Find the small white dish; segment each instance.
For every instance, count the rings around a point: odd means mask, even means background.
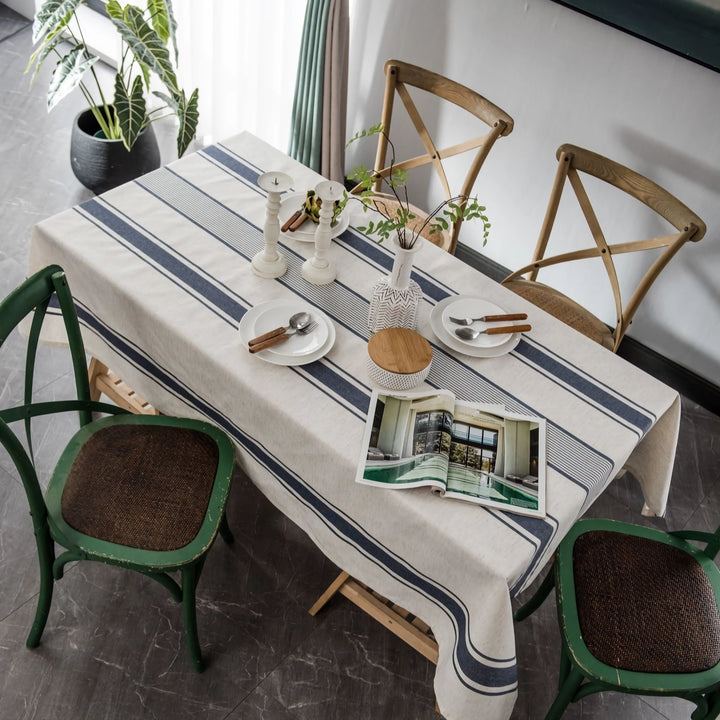
[[[285,223],[295,212],[301,208],[306,197],[306,193],[295,193],[286,196],[281,203],[278,217],[281,228]],[[302,242],[314,242],[315,234],[318,224],[306,219],[302,226],[293,232],[287,231],[282,236],[295,239]],[[337,237],[348,228],[350,220],[346,207],[331,227],[331,231],[330,235],[331,239]]]
[[[295,335],[282,343],[270,347],[255,354],[256,357],[273,364],[288,366],[307,364],[321,358],[332,348],[336,336],[335,327],[327,315],[315,307],[298,300],[279,299],[262,303],[248,310],[241,320],[238,328],[242,344],[245,349],[249,340],[280,326],[287,326],[289,318],[296,312],[307,311],[318,324],[316,329],[305,335]]]
[[[501,344],[490,346],[484,346],[462,340],[454,334],[454,327],[461,327],[443,318],[448,318],[450,314],[446,312],[449,306],[461,300],[469,299],[477,301],[479,299],[468,296],[457,295],[446,298],[438,303],[431,312],[430,319],[430,326],[437,338],[445,345],[456,352],[475,357],[499,357],[509,352],[515,348],[522,337],[522,333],[514,333],[508,336],[488,336],[496,338],[504,338]],[[482,312],[475,316],[490,314],[503,314],[507,311],[487,301],[487,305],[494,309],[490,312]],[[449,325],[453,325],[453,330],[448,329]],[[454,310],[452,316],[456,316]]]

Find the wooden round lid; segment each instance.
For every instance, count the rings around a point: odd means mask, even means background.
[[[370,339],[368,345],[368,352],[373,362],[380,367],[390,372],[401,374],[417,373],[426,368],[432,362],[432,349],[428,341],[416,332],[405,328],[389,328],[378,331]]]

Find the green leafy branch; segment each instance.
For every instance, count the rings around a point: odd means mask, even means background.
[[[381,134],[385,137],[391,152],[391,160],[388,174],[382,175],[376,171],[369,171],[363,164],[353,169],[350,178],[361,188],[357,197],[363,204],[363,210],[374,209],[383,216],[383,220],[370,220],[366,226],[358,226],[359,231],[378,236],[381,242],[396,234],[401,248],[412,248],[427,227],[430,227],[429,234],[445,231],[460,220],[480,220],[483,225],[483,246],[487,243],[491,225],[486,214],[486,207],[479,204],[477,197],[459,195],[443,201],[428,214],[423,219],[419,226],[412,222],[418,218],[411,210],[407,188],[408,171],[395,169],[395,146],[385,132],[382,123],[357,132],[347,142],[346,147],[363,138]],[[388,187],[396,202],[389,203],[374,189],[378,181]]]

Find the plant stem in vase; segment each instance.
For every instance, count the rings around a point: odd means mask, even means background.
[[[410,277],[415,256],[422,246],[422,238],[417,237],[412,247],[408,248],[401,247],[397,239],[393,240],[395,254],[390,275],[379,279],[373,286],[371,295],[368,319],[368,329],[373,333],[389,327],[403,327],[415,330],[417,319],[417,312],[422,293],[420,286]]]

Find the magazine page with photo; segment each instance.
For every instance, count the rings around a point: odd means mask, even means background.
[[[375,390],[373,394],[356,481],[378,487],[397,489],[428,487],[439,496],[469,501],[518,513],[542,516],[545,512],[546,424],[544,418],[508,413],[503,406],[460,401],[449,390],[430,393],[389,393]]]

